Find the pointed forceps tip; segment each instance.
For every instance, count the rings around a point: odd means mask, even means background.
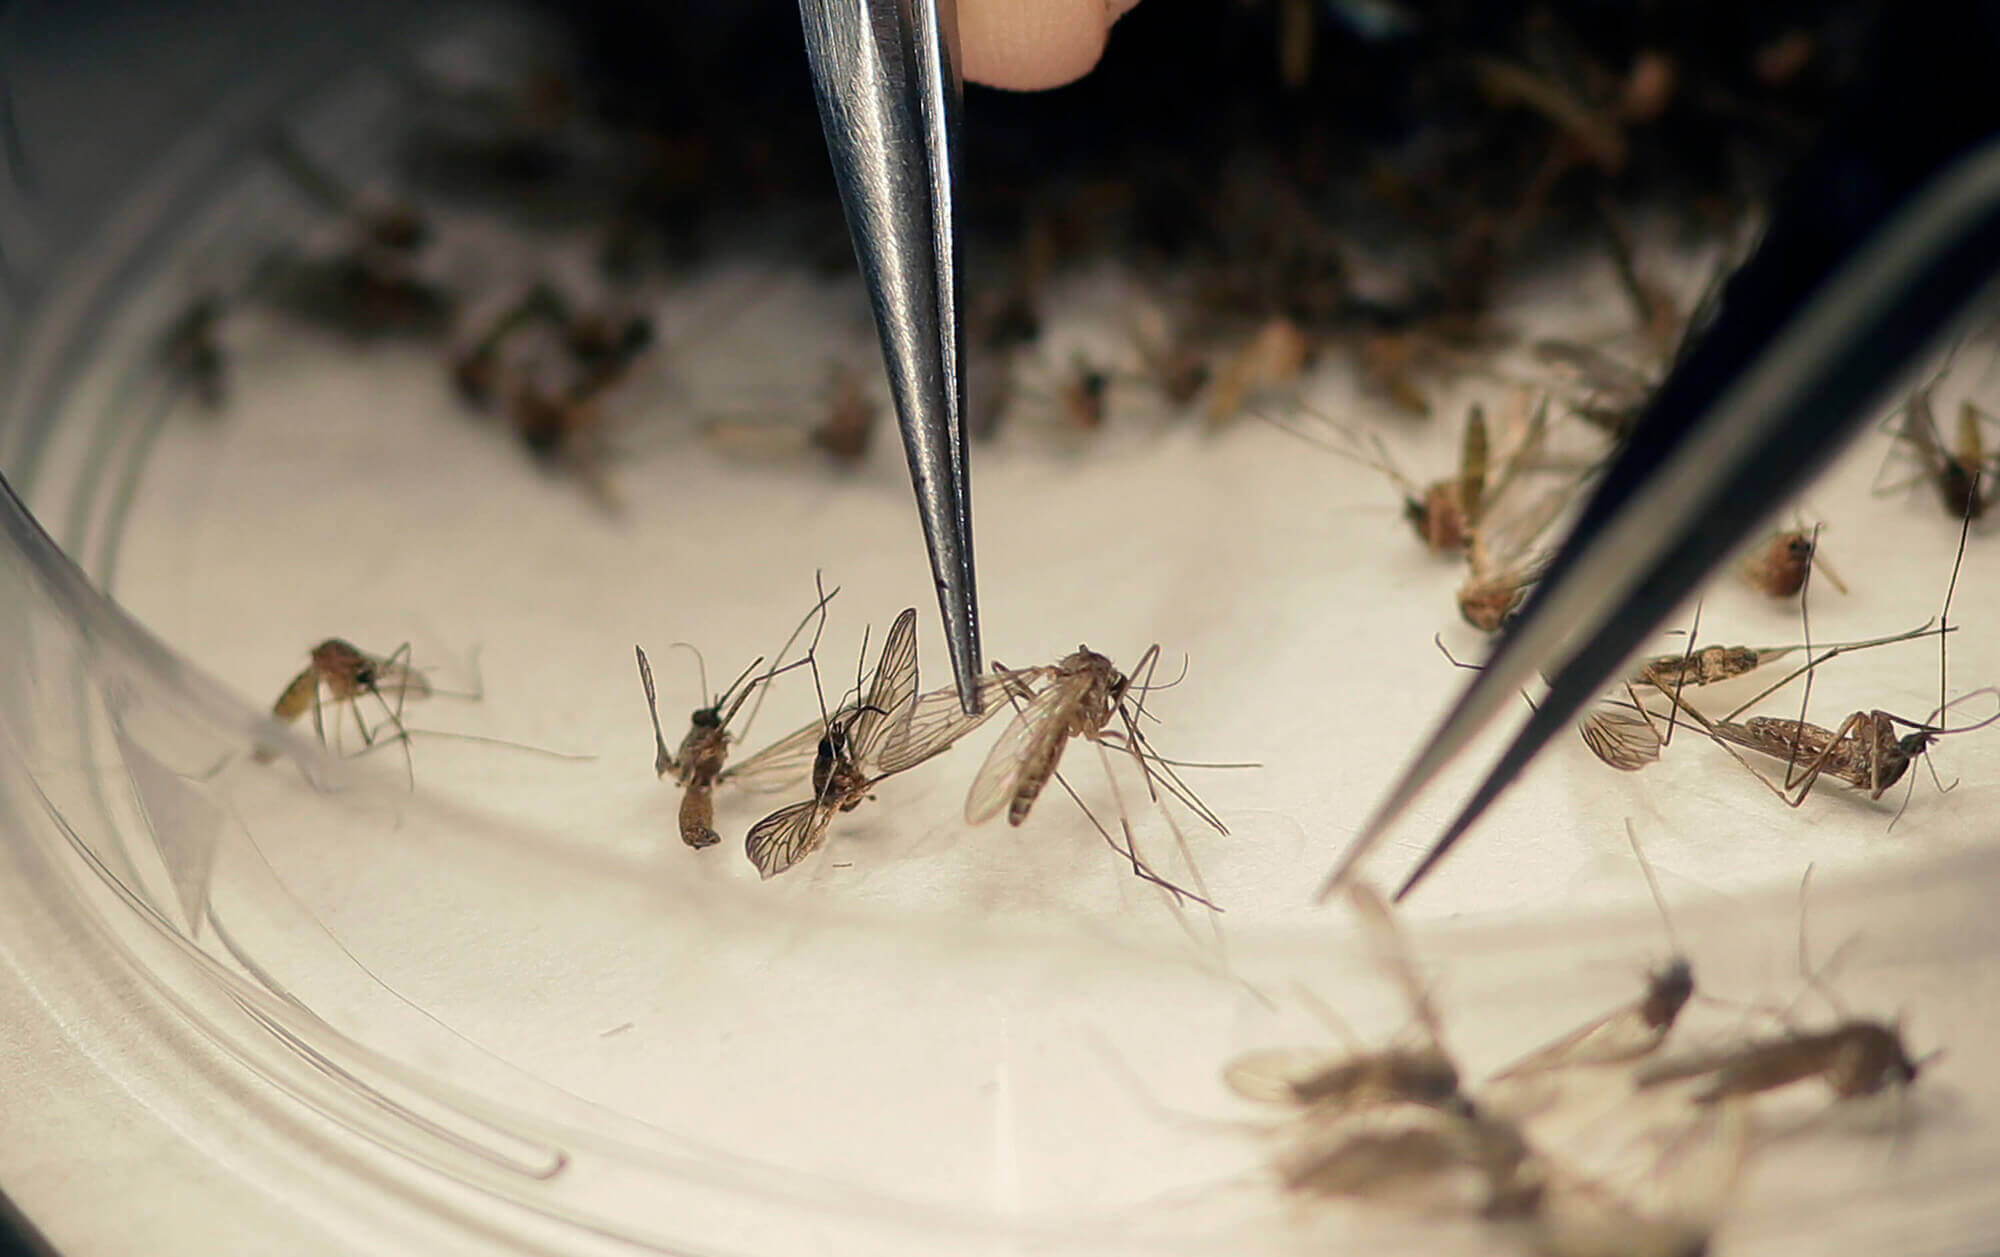
[[[981,665],[965,433],[954,162],[960,111],[955,0],[800,0],[801,21],[825,136],[856,255],[870,295],[938,595],[959,695],[968,713],[976,710]]]

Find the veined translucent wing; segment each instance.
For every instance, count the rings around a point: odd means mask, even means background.
[[[917,695],[916,608],[907,608],[895,621],[882,645],[866,705],[862,706],[851,727],[850,743],[856,766],[873,776],[878,751],[883,750],[890,733],[909,720]]]
[[[1079,672],[1052,682],[1024,703],[990,751],[968,793],[964,815],[968,824],[980,825],[1005,809],[1018,794],[1025,775],[1037,765],[1050,763],[1055,744],[1068,737],[1067,722],[1061,717],[1092,683],[1091,674]],[[1018,703],[1021,697],[1010,683],[1005,692]]]
[[[751,828],[746,838],[746,854],[765,880],[785,871],[814,851],[823,843],[829,822],[837,808],[837,802],[830,798],[810,800],[789,806],[764,818]]]
[[[964,714],[956,687],[946,687],[920,696],[911,708],[907,719],[890,730],[874,770],[883,775],[902,772],[950,748],[1004,708],[1011,709],[1010,696],[1025,698],[1054,671],[1046,666],[1006,673],[994,672],[980,677],[977,683],[982,712],[975,717]]]
[[[1660,758],[1662,741],[1657,727],[1644,716],[1612,704],[1599,704],[1579,723],[1578,730],[1583,740],[1600,760],[1612,768],[1627,772],[1638,771]]]

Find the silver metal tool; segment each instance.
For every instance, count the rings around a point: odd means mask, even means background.
[[[953,165],[961,96],[954,0],[800,0],[801,19],[825,135],[859,265],[868,285],[934,576],[959,695],[967,713],[976,713],[981,660],[967,470]]]

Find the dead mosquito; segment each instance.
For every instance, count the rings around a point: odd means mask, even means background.
[[[418,266],[419,254],[431,235],[424,218],[406,205],[368,206],[307,155],[289,135],[280,129],[269,135],[265,150],[282,172],[310,199],[348,224],[353,238],[341,251],[326,257],[278,256],[268,260],[251,285],[287,310],[363,341],[382,335],[434,336],[444,332],[456,302],[450,294],[423,277]]]
[[[1491,1081],[1503,1081],[1572,1068],[1628,1063],[1655,1052],[1665,1041],[1695,990],[1693,971],[1677,938],[1653,869],[1627,819],[1625,826],[1629,841],[1666,930],[1673,954],[1666,964],[1647,975],[1645,991],[1639,999],[1618,1008],[1537,1049],[1493,1075]]]
[[[1798,595],[1805,586],[1809,569],[1816,567],[1842,595],[1848,592],[1847,587],[1819,553],[1819,526],[1809,530],[1802,527],[1780,530],[1759,542],[1743,560],[1739,569],[1744,579],[1752,588],[1774,598],[1788,598]]]
[[[1324,1049],[1292,1048],[1267,1049],[1240,1055],[1225,1068],[1224,1081],[1242,1098],[1325,1114],[1393,1104],[1419,1105],[1464,1115],[1474,1108],[1461,1089],[1460,1072],[1442,1043],[1441,1021],[1420,977],[1406,939],[1395,924],[1391,909],[1372,886],[1358,879],[1349,884],[1349,900],[1383,966],[1408,1000],[1417,1032],[1414,1042],[1375,1050],[1355,1048],[1331,1055]],[[1346,1030],[1331,1011],[1315,1003],[1316,1011],[1345,1037]]]
[[[837,812],[851,811],[871,797],[875,784],[937,755],[980,724],[998,704],[989,700],[978,717],[959,711],[955,689],[922,696],[917,691],[916,609],[908,608],[895,621],[880,651],[866,700],[843,705],[806,728],[752,757],[741,766],[744,774],[790,772],[803,746],[811,745],[812,798],[766,816],[752,827],[746,838],[746,854],[765,879],[785,871],[823,845],[829,823]],[[808,649],[806,661],[818,679],[814,650]]]
[[[1183,836],[1161,799],[1162,792],[1180,802],[1217,833],[1227,835],[1227,827],[1173,771],[1177,765],[1154,752],[1141,727],[1144,695],[1151,690],[1159,656],[1157,643],[1146,651],[1130,676],[1117,670],[1110,659],[1082,645],[1051,668],[1016,670],[994,661],[993,674],[1001,679],[1004,699],[1016,709],[1014,718],[990,750],[968,792],[964,813],[967,824],[981,825],[1005,810],[1010,825],[1021,826],[1051,778],[1062,785],[1107,843],[1130,862],[1134,874],[1176,895],[1215,908],[1206,896],[1175,885],[1157,873],[1139,853],[1105,748],[1112,747],[1131,757],[1142,775],[1150,800],[1159,806],[1191,872],[1194,867]],[[1095,745],[1119,810],[1123,843],[1114,838],[1058,772],[1063,753],[1073,738],[1082,738]]]
[[[1947,515],[1958,520],[1982,518],[1987,505],[1979,482],[1985,473],[2000,471],[2000,459],[1986,449],[1983,426],[1994,421],[1969,402],[1962,402],[1954,441],[1947,443],[1934,413],[1932,396],[1951,365],[1949,360],[1939,372],[1915,388],[1891,421],[1900,420],[1892,430],[1896,446],[1918,465],[1916,476],[1902,484],[1882,485],[1879,471],[1875,491],[1878,495],[1897,492],[1924,478],[1930,480]]]
[[[1543,1195],[1545,1174],[1541,1159],[1514,1122],[1485,1114],[1404,1105],[1395,1109],[1333,1119],[1321,1114],[1305,1115],[1273,1158],[1272,1168],[1282,1189],[1302,1196],[1358,1199],[1380,1204],[1403,1203],[1450,1211],[1462,1208],[1491,1220],[1521,1219],[1535,1216]]]
[[[724,453],[761,458],[784,458],[815,449],[842,467],[855,467],[865,459],[880,417],[879,403],[867,392],[865,375],[846,364],[835,363],[829,373],[829,395],[819,421],[809,425],[793,419],[757,419],[714,418],[703,424],[703,433],[710,443]]]
[[[2000,701],[2000,687],[1985,687],[1948,701],[1944,658],[1949,612],[1970,526],[1969,518],[1962,523],[1960,544],[1938,621],[1940,656],[1940,703],[1924,721],[1914,721],[1879,709],[1854,712],[1832,731],[1804,719],[1810,698],[1812,668],[1803,668],[1805,688],[1798,720],[1755,715],[1739,722],[1734,717],[1779,687],[1770,688],[1723,719],[1711,720],[1670,692],[1666,694],[1677,710],[1691,718],[1770,790],[1792,807],[1801,806],[1821,776],[1831,776],[1879,800],[1940,737],[1974,731],[2000,721],[2000,712],[1972,724],[1953,727],[1937,724],[1949,709],[1971,698],[1990,695]],[[1773,782],[1733,748],[1740,747],[1786,762],[1784,785]],[[1802,622],[1809,625],[1802,599]]]
[[[1646,687],[1678,699],[1685,689],[1709,686],[1744,676],[1770,663],[1806,649],[1804,643],[1769,647],[1711,646],[1694,650],[1695,629],[1689,630],[1690,647],[1681,654],[1657,656],[1642,662],[1623,683],[1625,699],[1610,697],[1599,703],[1579,722],[1579,734],[1602,763],[1621,771],[1637,771],[1658,760],[1664,746],[1671,741],[1679,710],[1662,715],[1649,711],[1636,690]],[[1806,673],[1845,653],[1910,640],[1931,633],[1931,621],[1914,629],[1877,638],[1827,644],[1799,668],[1752,700],[1752,705]]]
[[[374,699],[387,723],[395,727],[399,737],[407,735],[401,720],[406,701],[431,697],[433,690],[429,680],[409,665],[410,647],[406,642],[386,657],[373,655],[340,638],[327,638],[312,649],[308,666],[295,676],[273,705],[272,716],[289,724],[310,713],[317,740],[338,750],[344,726],[340,720],[340,707],[351,714],[364,746],[373,748],[381,724],[370,724],[359,707],[363,699]],[[335,707],[333,743],[329,744],[324,709]],[[254,754],[259,763],[276,759],[276,750],[260,746]]]
[[[1263,324],[1229,355],[1216,375],[1207,408],[1207,424],[1212,429],[1227,423],[1260,395],[1291,386],[1311,362],[1311,344],[1297,323],[1279,316]]]
[[[1483,521],[1472,532],[1466,548],[1468,575],[1455,595],[1463,620],[1483,632],[1496,633],[1507,625],[1540,578],[1547,556],[1535,553],[1535,545],[1575,495],[1569,486],[1548,489],[1511,519]]]
[[[663,778],[671,773],[683,790],[679,813],[679,830],[685,844],[695,850],[715,845],[721,840],[714,828],[713,790],[727,775],[727,757],[734,738],[729,726],[750,695],[770,683],[777,675],[803,664],[803,659],[758,673],[765,657],[754,659],[734,681],[705,706],[695,709],[677,752],[670,752],[659,721],[655,683],[645,650],[635,645],[636,660],[656,738],[655,774]],[[836,587],[800,622],[777,654],[780,661],[815,616],[823,616],[826,603],[840,591]],[[704,660],[696,651],[702,694],[708,694]]]
[[[1809,867],[1800,887],[1799,968],[1809,988],[1822,996],[1840,1019],[1833,1027],[1818,1031],[1792,1031],[1734,1047],[1658,1062],[1639,1070],[1634,1085],[1643,1090],[1674,1083],[1702,1081],[1690,1098],[1703,1107],[1772,1092],[1812,1078],[1821,1079],[1839,1100],[1852,1100],[1900,1090],[1916,1080],[1924,1066],[1941,1055],[1942,1048],[1916,1059],[1909,1056],[1900,1025],[1851,1016],[1810,966],[1805,924],[1806,899],[1812,871]]]

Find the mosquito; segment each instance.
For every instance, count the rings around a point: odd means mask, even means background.
[[[1502,1081],[1578,1067],[1628,1063],[1652,1054],[1664,1043],[1696,989],[1692,968],[1675,934],[1655,872],[1628,819],[1625,823],[1627,837],[1666,930],[1673,953],[1667,963],[1647,975],[1645,991],[1637,1000],[1615,1009],[1545,1045],[1493,1075],[1492,1081]]]
[[[871,797],[876,783],[936,756],[981,723],[996,703],[987,703],[979,716],[966,716],[958,707],[955,689],[922,696],[917,692],[916,609],[908,608],[895,620],[879,654],[866,700],[842,705],[832,714],[772,746],[740,766],[743,773],[789,771],[802,745],[812,741],[811,770],[813,797],[766,816],[752,827],[746,839],[746,854],[766,880],[785,871],[821,847],[834,814],[852,810]],[[806,660],[818,678],[814,652],[809,649]],[[998,687],[1004,679],[995,675],[989,682]]]
[[[1207,408],[1208,427],[1217,428],[1236,416],[1255,396],[1291,385],[1311,362],[1311,343],[1296,323],[1279,316],[1262,325],[1226,359],[1216,377]]]
[[[366,206],[311,158],[282,130],[271,133],[265,149],[280,169],[307,197],[353,226],[357,238],[344,251],[327,258],[272,258],[252,285],[260,289],[272,282],[274,297],[286,308],[351,336],[365,339],[385,334],[428,336],[442,332],[456,303],[452,296],[417,273],[418,255],[431,236],[422,216],[404,205]]]
[[[1954,441],[1947,445],[1932,405],[1933,394],[1951,365],[1948,360],[1936,375],[1914,389],[1898,413],[1901,421],[1893,431],[1894,438],[1918,465],[1917,479],[1930,479],[1941,504],[1951,519],[1982,519],[1987,505],[1979,482],[1984,474],[1996,470],[1995,457],[1985,448],[1984,425],[1993,421],[1970,402],[1962,402]],[[1881,486],[1878,472],[1876,493],[1892,493],[1908,486],[1908,480],[1901,485]]]
[[[1782,599],[1798,595],[1805,586],[1809,569],[1816,566],[1841,594],[1849,593],[1848,589],[1819,553],[1818,527],[1808,530],[1801,527],[1777,531],[1759,543],[1743,560],[1739,570],[1750,587],[1771,597]]]
[[[1395,924],[1390,908],[1373,886],[1358,880],[1349,884],[1349,902],[1386,968],[1408,1001],[1418,1033],[1413,1044],[1330,1055],[1323,1049],[1293,1048],[1266,1049],[1239,1056],[1225,1067],[1224,1082],[1242,1098],[1325,1114],[1393,1104],[1413,1104],[1464,1115],[1474,1108],[1461,1089],[1460,1072],[1442,1043],[1441,1021],[1421,979],[1407,942]],[[1322,1007],[1321,1016],[1337,1027],[1341,1023]]]
[[[749,419],[719,418],[708,421],[702,430],[710,442],[725,453],[772,458],[788,457],[814,448],[842,467],[855,467],[865,459],[880,417],[880,405],[867,391],[862,373],[845,364],[835,364],[830,373],[830,393],[819,421],[808,426],[792,419]]]
[[[968,825],[982,825],[1005,810],[1010,826],[1022,825],[1051,778],[1061,784],[1112,849],[1128,859],[1135,874],[1182,899],[1191,899],[1214,909],[1205,896],[1175,885],[1156,873],[1138,853],[1129,819],[1119,801],[1122,844],[1104,827],[1057,770],[1070,740],[1081,737],[1095,745],[1115,795],[1116,783],[1105,747],[1113,747],[1130,756],[1139,768],[1151,800],[1160,805],[1188,866],[1194,868],[1183,837],[1159,798],[1163,791],[1184,805],[1218,834],[1228,834],[1226,826],[1177,775],[1174,763],[1154,753],[1140,723],[1159,657],[1158,644],[1149,647],[1130,676],[1119,671],[1109,658],[1081,645],[1051,668],[1015,671],[996,661],[992,671],[1003,679],[1005,699],[1017,709],[1011,722],[993,746],[968,791],[964,814]]]
[[[729,726],[749,696],[783,672],[802,665],[803,659],[758,673],[765,657],[754,659],[733,682],[704,706],[694,710],[677,753],[669,751],[659,720],[656,691],[650,663],[642,647],[634,646],[637,664],[656,738],[656,775],[665,778],[670,772],[683,791],[679,814],[679,829],[685,845],[699,850],[717,844],[721,838],[714,829],[713,789],[727,776],[727,758],[733,739]],[[826,602],[839,592],[837,587],[807,614],[781,648],[777,657],[781,660],[814,617],[823,615]],[[708,693],[704,662],[696,651],[702,694]]]
[[[467,692],[441,690],[410,663],[411,646],[406,642],[387,656],[373,655],[340,638],[327,638],[312,649],[307,667],[294,677],[273,705],[272,718],[291,724],[310,712],[318,741],[340,754],[344,725],[337,710],[333,717],[332,743],[328,743],[326,708],[346,708],[364,744],[357,757],[391,743],[402,745],[406,770],[414,789],[414,769],[408,745],[417,736],[493,745],[562,760],[589,760],[595,756],[568,753],[480,735],[407,727],[402,719],[405,706],[410,700],[449,696],[477,701],[483,697],[483,687]],[[265,743],[253,749],[253,760],[268,764],[278,757],[277,749]],[[372,725],[361,709],[364,700],[372,700],[381,710],[383,719]],[[395,733],[385,738],[381,733],[384,724],[393,727]]]
[[[1840,1020],[1832,1027],[1821,1031],[1792,1031],[1723,1050],[1655,1063],[1639,1070],[1634,1084],[1642,1090],[1680,1082],[1704,1080],[1691,1096],[1696,1105],[1707,1106],[1775,1091],[1813,1078],[1822,1080],[1838,1100],[1854,1100],[1908,1087],[1943,1049],[1913,1059],[1904,1041],[1901,1026],[1850,1015],[1810,967],[1805,925],[1805,901],[1812,871],[1809,867],[1800,887],[1799,967],[1809,987],[1821,994]]]
[[[1435,1204],[1442,1195],[1453,1206],[1464,1200],[1460,1186],[1468,1178],[1473,1199],[1466,1201],[1479,1216],[1496,1221],[1534,1217],[1542,1201],[1545,1174],[1542,1161],[1516,1124],[1506,1119],[1477,1113],[1406,1107],[1332,1122],[1317,1115],[1307,1117],[1272,1160],[1279,1186],[1290,1192],[1317,1197],[1340,1197],[1379,1202],[1416,1199]]]
[[[1514,518],[1503,521],[1483,521],[1472,532],[1466,548],[1468,575],[1455,595],[1463,620],[1481,632],[1496,633],[1506,626],[1539,580],[1547,559],[1532,552],[1538,539],[1550,527],[1574,495],[1571,488],[1558,485],[1532,501]]]
[[[1744,708],[1720,720],[1710,720],[1672,694],[1667,695],[1677,709],[1690,717],[1791,808],[1801,806],[1821,776],[1830,776],[1868,794],[1871,801],[1879,800],[1940,737],[1979,730],[2000,720],[2000,712],[1975,723],[1954,727],[1936,723],[1952,707],[1971,698],[1990,695],[2000,701],[2000,687],[1986,687],[1947,701],[1944,662],[1945,636],[1950,630],[1948,615],[1970,528],[1969,518],[1962,523],[1959,547],[1938,622],[1940,649],[1940,703],[1923,722],[1915,721],[1878,709],[1853,712],[1832,731],[1803,719],[1810,695],[1811,669],[1805,669],[1806,690],[1799,720],[1754,715],[1739,723],[1735,718]],[[1741,747],[1786,762],[1784,785],[1773,782],[1732,748]]]
[[[159,357],[168,372],[186,383],[206,409],[218,410],[226,403],[228,391],[228,366],[226,354],[216,333],[226,310],[222,297],[211,291],[198,297],[168,325],[159,342]]]
[[[1694,632],[1690,631],[1690,648],[1682,653],[1657,656],[1642,662],[1623,684],[1626,700],[1611,698],[1599,704],[1579,722],[1579,735],[1603,763],[1621,771],[1637,771],[1658,760],[1663,747],[1670,741],[1679,710],[1660,717],[1648,710],[1636,690],[1642,686],[1677,698],[1685,689],[1703,687],[1745,676],[1777,660],[1806,649],[1804,643],[1765,647],[1737,646],[1708,646],[1694,651]],[[1914,629],[1877,638],[1828,644],[1796,670],[1752,700],[1746,707],[1842,654],[1913,639],[1931,633],[1932,620]]]

